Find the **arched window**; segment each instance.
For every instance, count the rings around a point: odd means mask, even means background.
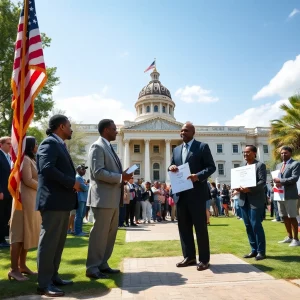
[[[165,113],[166,113],[166,107],[164,105],[162,108],[162,112]]]
[[[158,106],[156,104],[154,107],[154,112],[158,112]]]
[[[146,108],[146,112],[149,113],[150,111],[150,106],[147,106]]]
[[[158,181],[156,180],[160,180],[160,167],[159,163],[154,163],[153,166],[153,180]]]

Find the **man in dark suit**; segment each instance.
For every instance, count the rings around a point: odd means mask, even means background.
[[[287,146],[283,146],[280,151],[282,162],[281,164],[277,165],[277,170],[280,170],[280,178],[276,178],[273,180],[277,187],[284,187],[284,201],[278,201],[279,214],[282,218],[284,222],[286,229],[287,233],[287,237],[278,243],[289,243],[291,247],[300,246],[300,243],[298,237],[298,224],[297,220],[298,210],[298,195],[297,182],[299,178],[300,174],[300,162],[296,161],[292,159],[292,149]]]
[[[262,223],[264,216],[265,205],[266,197],[265,188],[267,176],[266,169],[266,165],[256,160],[257,148],[252,145],[247,145],[243,152],[245,160],[247,165],[256,164],[256,186],[252,187],[242,187],[236,190],[240,192],[239,205],[241,207],[242,215],[245,224],[249,242],[251,247],[251,252],[243,257],[245,258],[250,258],[255,257],[256,260],[261,260],[266,258],[266,246],[265,235]]]
[[[72,133],[70,121],[63,115],[54,115],[49,121],[49,127],[46,132],[48,136],[39,146],[37,154],[38,186],[36,204],[36,209],[41,212],[42,221],[37,260],[38,268],[38,293],[55,297],[64,296],[64,292],[56,286],[72,284],[72,281],[62,280],[59,276],[58,271],[66,238],[70,211],[77,207],[77,196],[76,191],[80,191],[80,183],[75,180],[76,172],[71,158],[66,148],[65,140],[71,139]]]
[[[12,198],[8,190],[8,180],[10,175],[11,167],[11,159],[9,154],[11,147],[11,137],[1,137],[0,140],[0,248],[9,247],[9,243],[6,242],[5,237],[9,235],[9,227],[8,223],[10,219],[11,213],[12,202]]]
[[[177,211],[178,225],[182,249],[184,260],[176,265],[179,267],[184,267],[196,264],[196,254],[193,231],[193,225],[195,228],[199,254],[199,263],[196,270],[201,271],[208,268],[210,259],[209,240],[207,228],[206,207],[206,202],[210,196],[207,184],[207,178],[215,172],[216,168],[208,145],[194,139],[195,129],[193,125],[188,122],[181,128],[181,137],[184,143],[174,149],[171,165],[169,171],[174,172],[178,172],[178,167],[184,163],[188,163],[192,174],[187,178],[192,180],[193,184],[193,189],[181,192],[177,204]]]

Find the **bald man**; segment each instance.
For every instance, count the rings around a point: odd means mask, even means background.
[[[178,225],[184,261],[178,263],[176,267],[184,267],[197,264],[193,230],[193,225],[195,228],[199,254],[199,262],[197,266],[197,271],[202,271],[209,268],[210,253],[206,214],[206,201],[210,196],[210,192],[208,188],[207,181],[208,177],[215,172],[216,167],[208,145],[194,139],[195,132],[195,128],[192,123],[188,122],[182,126],[181,133],[180,133],[183,143],[174,149],[171,164],[168,171],[177,172],[180,165],[188,163],[190,168],[191,174],[188,178],[192,180],[193,184],[193,189],[184,191],[178,194],[179,198],[177,204],[177,211]]]

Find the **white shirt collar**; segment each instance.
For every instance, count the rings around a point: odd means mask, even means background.
[[[111,145],[109,141],[103,137],[102,138],[106,143],[110,148],[110,144]]]
[[[187,144],[189,149],[190,149],[190,148],[192,144],[195,139],[193,138],[192,140],[187,143],[184,143],[184,145]]]
[[[60,143],[65,144],[65,143],[59,136],[54,133],[51,134],[53,135],[58,139]]]

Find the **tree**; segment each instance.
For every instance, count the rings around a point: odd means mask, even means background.
[[[46,135],[42,130],[35,126],[31,127],[29,127],[27,131],[27,136],[31,136],[35,137],[36,140],[38,144],[40,144],[42,140],[46,137]]]
[[[10,85],[13,67],[14,55],[14,46],[17,33],[17,25],[19,21],[20,11],[20,4],[15,4],[10,0],[0,0],[0,80],[0,135],[10,135],[13,112],[11,108],[12,91]],[[53,88],[59,84],[59,79],[56,75],[56,67],[47,67],[48,81],[40,93],[35,100],[35,111],[34,120],[39,121],[47,116],[53,107],[54,103],[52,96]],[[50,47],[51,39],[43,33],[41,34],[43,47]]]
[[[290,146],[293,150],[293,157],[300,160],[300,95],[296,95],[289,98],[289,104],[281,104],[280,109],[284,111],[285,114],[279,119],[271,121],[271,135],[270,142],[274,145],[273,152],[273,156],[275,160],[280,160],[280,148],[285,145]]]

